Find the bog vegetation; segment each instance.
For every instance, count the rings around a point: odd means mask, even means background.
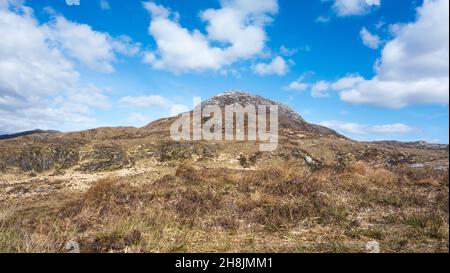
[[[65,243],[71,240],[78,242],[82,252],[359,252],[364,252],[366,242],[373,240],[379,241],[382,252],[447,252],[449,237],[449,192],[447,171],[376,168],[362,162],[355,162],[342,168],[326,168],[314,169],[292,163],[281,162],[254,169],[199,168],[190,159],[174,169],[172,173],[155,180],[144,176],[110,177],[100,179],[87,190],[79,193],[49,195],[38,202],[19,201],[2,204],[0,212],[0,252],[65,252]],[[245,164],[252,165],[255,158],[246,158]]]

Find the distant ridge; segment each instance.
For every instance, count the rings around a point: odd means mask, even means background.
[[[0,135],[0,140],[12,139],[14,138],[36,134],[42,134],[46,133],[49,134],[60,133],[59,131],[53,130],[46,130],[36,129],[34,130],[26,131],[13,134],[10,134]]]

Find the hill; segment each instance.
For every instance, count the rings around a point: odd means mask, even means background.
[[[162,118],[141,128],[125,127],[100,128],[78,132],[62,133],[30,134],[0,141],[0,251],[37,251],[66,252],[65,245],[68,241],[78,241],[82,252],[225,252],[229,251],[284,252],[363,252],[368,241],[377,240],[384,252],[448,252],[448,145],[438,145],[421,142],[408,143],[394,142],[358,142],[345,137],[328,128],[309,123],[284,104],[242,92],[226,92],[204,101],[200,106],[217,105],[222,108],[235,103],[243,105],[279,105],[279,143],[275,151],[260,153],[257,141],[173,141],[170,137],[170,127],[179,117]]]
[[[10,134],[0,135],[0,140],[10,139],[17,138],[17,137],[30,135],[37,134],[48,134],[59,133],[59,131],[49,130],[44,130],[36,129],[34,130],[21,132],[13,134]]]

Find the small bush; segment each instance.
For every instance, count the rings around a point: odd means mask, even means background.
[[[240,154],[239,159],[238,158],[240,166],[243,168],[249,168],[250,166],[250,164],[247,158],[244,154]]]
[[[175,208],[177,213],[184,217],[190,218],[194,217],[197,213],[204,213],[208,212],[215,211],[220,208],[220,199],[215,196],[213,192],[209,190],[203,191],[188,189],[181,193],[178,199],[175,204]]]
[[[184,163],[179,166],[178,167],[176,171],[176,176],[181,178],[185,181],[188,182],[199,182],[200,178],[198,172],[191,164],[187,163]]]

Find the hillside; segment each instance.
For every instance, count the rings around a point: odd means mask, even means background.
[[[362,252],[366,243],[371,240],[380,241],[383,251],[393,252],[404,251],[448,251],[448,145],[437,145],[420,142],[411,143],[391,142],[358,142],[345,137],[328,128],[309,123],[287,106],[258,96],[240,92],[226,92],[204,101],[201,106],[218,105],[222,108],[235,102],[244,105],[279,105],[279,145],[274,152],[259,152],[257,142],[217,141],[175,142],[170,139],[170,126],[178,117],[160,119],[140,128],[127,127],[103,128],[67,133],[33,134],[0,141],[0,251],[36,251],[65,252],[65,243],[71,240],[79,242],[83,252],[178,252],[207,251]]]

